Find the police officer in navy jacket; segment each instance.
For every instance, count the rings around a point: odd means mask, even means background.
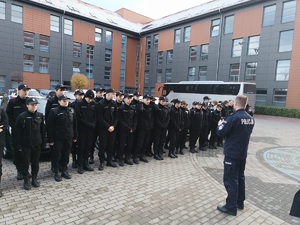
[[[237,216],[237,209],[244,209],[245,191],[245,178],[244,173],[248,149],[249,140],[255,123],[253,117],[248,114],[245,110],[246,105],[248,100],[247,96],[240,95],[236,97],[234,104],[235,112],[230,115],[226,120],[220,120],[218,126],[217,130],[217,134],[221,137],[225,137],[224,154],[224,174],[223,181],[228,195],[226,199],[226,204],[223,206],[218,206],[217,209],[222,212],[230,215]]]

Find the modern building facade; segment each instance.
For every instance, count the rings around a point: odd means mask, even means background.
[[[82,73],[89,77],[89,87],[112,87],[118,90],[130,91],[137,90],[159,96],[158,88],[167,82],[206,80],[239,81],[255,82],[257,87],[257,104],[300,108],[300,77],[298,73],[300,65],[300,4],[298,0],[216,0],[157,20],[153,20],[125,9],[113,12],[76,0],[28,0],[0,0],[0,67],[0,85],[3,90],[15,86],[20,78],[33,88],[51,88],[59,82],[69,86],[72,73]]]

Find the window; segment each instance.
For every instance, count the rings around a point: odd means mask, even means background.
[[[276,77],[276,81],[288,81],[289,79],[290,64],[290,60],[281,60],[277,61]]]
[[[208,60],[208,49],[209,45],[207,44],[203,45],[201,45],[201,49],[200,56],[201,60]]]
[[[188,70],[188,81],[195,81],[195,71],[196,73],[195,67],[189,67]]]
[[[157,54],[158,59],[157,64],[159,65],[163,64],[163,52],[158,52],[158,56]]]
[[[110,80],[111,76],[111,67],[105,67],[104,76],[104,80]]]
[[[174,32],[174,43],[176,44],[180,43],[180,41],[181,29],[176,29]]]
[[[121,52],[121,65],[124,66],[125,66],[126,60],[126,52]]]
[[[230,67],[230,72],[229,81],[236,82],[240,81],[239,80],[240,68],[240,64],[231,64]]]
[[[0,91],[5,92],[5,78],[7,78],[3,75],[0,75]]]
[[[95,31],[95,41],[98,42],[102,42],[102,29],[101,28],[97,28],[96,26]]]
[[[146,66],[149,66],[150,64],[150,53],[147,53],[146,56]]]
[[[165,72],[165,82],[171,82],[172,73],[172,69],[166,69]]]
[[[50,30],[55,32],[59,32],[60,30],[60,17],[52,15],[51,14],[50,21]]]
[[[196,61],[197,57],[197,46],[192,46],[191,48],[190,46],[189,57],[189,61],[191,62]]]
[[[189,26],[190,27],[185,27],[184,30],[184,42],[189,42],[190,40],[190,35],[191,27]]]
[[[39,57],[39,72],[42,73],[49,73],[49,58],[43,57]]]
[[[74,33],[72,31],[73,27],[73,21],[68,19],[64,19],[64,34],[71,35]]]
[[[94,47],[95,46],[92,46],[88,45],[87,48],[87,56],[86,54],[87,59],[93,59]]]
[[[125,69],[120,69],[120,91],[124,91],[125,87],[125,78],[126,74],[125,73]]]
[[[150,49],[151,47],[151,38],[152,40],[151,36],[147,36],[149,37],[146,37],[146,43],[147,49]]]
[[[259,51],[259,46],[260,36],[252,36],[254,37],[249,37],[248,53],[248,55],[258,55]]]
[[[253,62],[251,63],[246,63],[245,81],[254,81],[256,80],[256,76],[257,62]]]
[[[244,41],[243,43],[243,39],[237,39],[233,40],[232,56],[233,57],[240,57],[241,55],[242,48]]]
[[[112,56],[112,50],[110,49],[105,49],[105,62],[111,62]]]
[[[5,3],[6,2],[0,2],[0,19],[5,20],[5,7],[6,9],[5,5],[6,6]]]
[[[268,6],[264,7],[263,18],[263,27],[270,26],[274,25],[275,21],[276,5],[270,5],[272,6]]]
[[[273,106],[281,107],[285,107],[286,105],[287,89],[274,89],[273,102]]]
[[[199,79],[200,81],[204,81],[207,80],[207,66],[200,66],[199,69]]]
[[[214,37],[219,35],[220,23],[220,19],[214,19],[216,20],[212,20],[211,23],[211,37]]]
[[[144,83],[147,84],[149,83],[149,70],[145,70],[144,77]]]
[[[32,55],[28,55],[24,54],[23,57],[23,71],[28,72],[34,72],[34,56]]]
[[[229,16],[225,17],[225,23],[224,30],[224,34],[228,34],[233,33],[234,21],[234,16],[232,15],[233,16]]]
[[[86,77],[90,79],[91,78],[93,78],[93,74],[94,66],[93,64],[86,64]]]
[[[292,1],[288,1],[283,3],[282,21],[282,23],[292,22],[295,21],[296,9],[296,1],[294,0]]]
[[[256,105],[261,106],[265,106],[267,103],[267,89],[257,89],[256,92]]]
[[[279,52],[285,52],[292,51],[292,46],[294,31],[292,30],[288,30],[290,31],[284,31],[280,32],[279,50]]]
[[[49,44],[50,38],[49,36],[41,35],[40,36],[40,42],[39,40],[40,46],[40,51],[45,52],[49,52]]]
[[[112,43],[112,32],[110,31],[106,31],[106,36],[105,34],[106,40],[106,44],[111,45]]]
[[[162,69],[157,69],[156,72],[156,82],[158,83],[162,82]]]
[[[73,42],[73,57],[77,57],[80,58],[81,56],[81,46],[82,44],[77,42]]]
[[[79,62],[73,62],[73,73],[80,73],[80,69],[81,63]]]
[[[34,33],[26,32],[24,32],[24,40],[23,47],[29,49],[34,49]]]
[[[167,60],[166,58],[167,62],[165,63],[169,64],[172,64],[173,54],[173,50],[168,50],[167,53]]]
[[[153,45],[156,49],[158,46],[158,34],[157,34],[153,36]]]
[[[23,22],[23,8],[21,6],[13,5],[12,3],[11,8],[11,21],[13,22],[22,24]]]

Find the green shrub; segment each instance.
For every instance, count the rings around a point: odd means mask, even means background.
[[[287,108],[270,106],[256,106],[255,109],[255,114],[268,115],[285,117],[296,118],[300,118],[300,109],[291,108]]]

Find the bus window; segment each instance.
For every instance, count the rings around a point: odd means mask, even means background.
[[[244,93],[247,94],[255,94],[256,92],[256,86],[253,84],[244,84]]]

